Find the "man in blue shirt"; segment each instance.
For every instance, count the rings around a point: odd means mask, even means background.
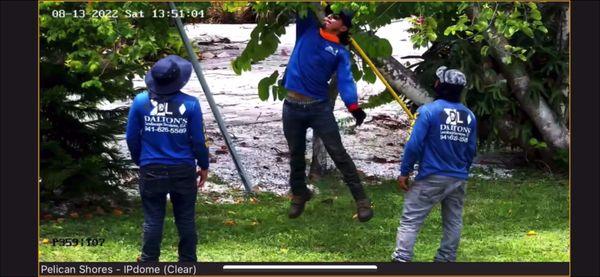
[[[476,132],[476,118],[472,111],[460,103],[461,93],[466,83],[466,78],[462,72],[442,66],[436,70],[437,80],[434,86],[438,98],[431,103],[421,106],[417,112],[418,116],[409,140],[405,146],[398,182],[400,188],[406,192],[404,199],[403,212],[397,234],[396,248],[392,255],[392,261],[407,262],[412,260],[413,250],[417,235],[423,222],[434,205],[441,202],[442,209],[443,235],[440,246],[434,259],[438,262],[455,262],[462,228],[462,213],[466,186],[466,182],[471,164],[476,152],[477,137]],[[418,165],[418,173],[413,184],[409,186],[408,178],[416,162]]]
[[[348,31],[351,26],[351,18],[348,13],[330,14],[323,19],[323,24],[319,23],[313,12],[309,12],[305,18],[296,17],[296,43],[285,72],[283,83],[288,93],[283,105],[283,129],[290,151],[290,183],[292,195],[289,217],[296,218],[302,214],[306,202],[312,198],[312,193],[306,186],[305,160],[306,138],[307,128],[312,128],[315,134],[322,139],[325,147],[336,166],[340,171],[356,202],[358,219],[362,222],[368,221],[373,215],[370,201],[364,191],[355,165],[342,144],[338,126],[333,113],[333,107],[329,99],[329,81],[335,73],[337,77],[337,86],[341,97],[349,111],[355,117],[357,125],[361,125],[366,115],[358,105],[356,85],[352,76],[350,54],[344,45],[348,43]]]
[[[145,77],[148,90],[137,95],[132,104],[127,121],[126,140],[133,161],[140,166],[139,188],[142,201],[144,216],[142,251],[139,261],[158,261],[160,252],[166,204],[166,195],[169,194],[173,207],[174,216],[180,239],[178,247],[179,262],[197,262],[196,250],[197,238],[195,223],[195,207],[197,190],[203,186],[207,178],[209,164],[208,157],[208,148],[205,143],[203,119],[199,101],[194,97],[183,93],[179,90],[186,84],[191,75],[192,66],[190,62],[176,55],[170,55],[156,62]],[[196,184],[197,175],[200,178]]]

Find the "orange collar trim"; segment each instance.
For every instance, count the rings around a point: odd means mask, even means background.
[[[339,45],[340,41],[339,38],[335,35],[325,32],[321,27],[319,30],[320,35],[326,40],[330,41],[331,42],[338,43]]]

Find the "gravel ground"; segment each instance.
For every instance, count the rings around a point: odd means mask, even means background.
[[[288,162],[286,155],[288,149],[283,134],[281,119],[282,101],[262,101],[258,98],[257,87],[259,80],[269,75],[276,69],[282,74],[294,44],[295,33],[294,24],[289,26],[276,53],[265,60],[252,66],[252,70],[237,76],[230,67],[230,61],[242,51],[254,26],[253,24],[241,24],[237,25],[223,24],[214,25],[204,24],[186,25],[188,36],[194,41],[228,38],[225,42],[219,42],[200,46],[202,58],[201,63],[204,74],[243,164],[256,191],[267,191],[282,195],[287,194]],[[359,127],[351,126],[355,123],[339,97],[336,102],[334,113],[340,124],[343,143],[365,178],[392,178],[396,177],[403,146],[408,134],[406,128],[407,118],[398,104],[394,102],[375,108],[366,110],[367,116],[364,124]],[[225,144],[196,76],[193,73],[191,79],[182,91],[199,98],[203,112],[206,128],[206,136],[212,143],[210,148],[211,160],[209,180],[203,190],[205,193],[226,194],[235,191],[241,191],[243,187],[230,155],[225,150]],[[395,58],[410,55],[419,55],[427,49],[413,49],[406,31],[408,23],[399,21],[379,30],[378,35],[391,41]],[[383,84],[378,81],[372,85],[360,80],[357,84],[360,103],[384,89]],[[306,157],[309,161],[312,155],[310,144],[312,133],[310,129],[307,136],[307,149]],[[122,152],[128,154],[123,134],[118,142]],[[130,104],[129,103],[108,103],[104,106],[108,108]],[[144,82],[138,78],[135,82],[135,87],[145,87]],[[501,172],[500,175],[506,175],[511,173]],[[231,197],[223,201],[232,201]],[[416,60],[401,60],[412,62]],[[135,194],[134,188],[130,193]]]

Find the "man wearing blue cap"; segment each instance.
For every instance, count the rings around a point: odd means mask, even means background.
[[[469,170],[476,152],[476,118],[472,111],[460,103],[461,93],[466,83],[465,75],[460,71],[442,66],[436,70],[437,79],[434,88],[437,95],[436,100],[419,108],[417,112],[418,115],[410,138],[405,147],[398,182],[399,188],[406,191],[400,225],[397,232],[396,248],[392,255],[392,261],[401,262],[408,262],[412,260],[413,250],[417,235],[423,223],[433,206],[441,202],[443,227],[443,236],[434,261],[439,262],[455,262],[462,228],[462,212]],[[418,173],[413,184],[409,185],[408,178],[416,162],[418,165]]]
[[[175,220],[179,235],[178,253],[180,262],[197,262],[196,250],[197,238],[195,223],[195,207],[197,190],[203,186],[207,178],[209,164],[208,157],[208,148],[205,143],[204,128],[200,104],[197,98],[183,93],[179,90],[187,83],[191,75],[192,67],[190,62],[176,55],[170,55],[156,62],[146,75],[145,80],[148,90],[137,95],[133,101],[128,117],[126,139],[131,156],[136,165],[140,166],[139,188],[144,214],[142,252],[138,260],[143,262],[159,260],[166,204],[166,197],[168,193],[172,203]]]
[[[337,84],[340,95],[350,113],[355,117],[357,125],[361,125],[367,114],[359,107],[356,85],[352,76],[350,54],[344,45],[348,43],[348,33],[351,26],[351,17],[349,13],[330,14],[324,18],[321,25],[312,11],[308,15],[304,18],[296,17],[296,42],[284,75],[283,85],[288,92],[283,105],[283,128],[290,152],[290,184],[292,197],[288,218],[295,218],[301,215],[307,202],[312,198],[312,193],[306,186],[305,157],[306,141],[306,132],[309,127],[321,138],[325,147],[336,166],[340,171],[356,202],[358,219],[362,222],[368,221],[373,215],[370,201],[363,188],[355,165],[342,144],[338,126],[333,113],[333,107],[329,99],[329,81],[335,72],[337,76]]]

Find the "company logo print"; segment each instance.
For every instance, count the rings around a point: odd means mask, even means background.
[[[186,110],[186,108],[184,104],[181,104],[180,108],[179,106],[179,112],[182,116],[185,112]]]
[[[324,50],[330,53],[335,56],[336,56],[339,50],[338,49],[334,49],[331,45],[328,45]]]
[[[456,125],[463,125],[464,123],[463,118],[461,118],[461,113],[464,117],[464,113],[462,113],[458,110],[457,109],[453,109],[445,108],[444,111],[445,112],[447,116],[445,122],[445,124]],[[466,117],[467,123],[469,125],[472,120],[471,116],[468,113]]]
[[[152,99],[151,101],[150,101],[153,107],[153,108],[150,113],[150,115],[163,116],[167,115],[171,115],[173,113],[168,111],[168,103],[160,103]]]

